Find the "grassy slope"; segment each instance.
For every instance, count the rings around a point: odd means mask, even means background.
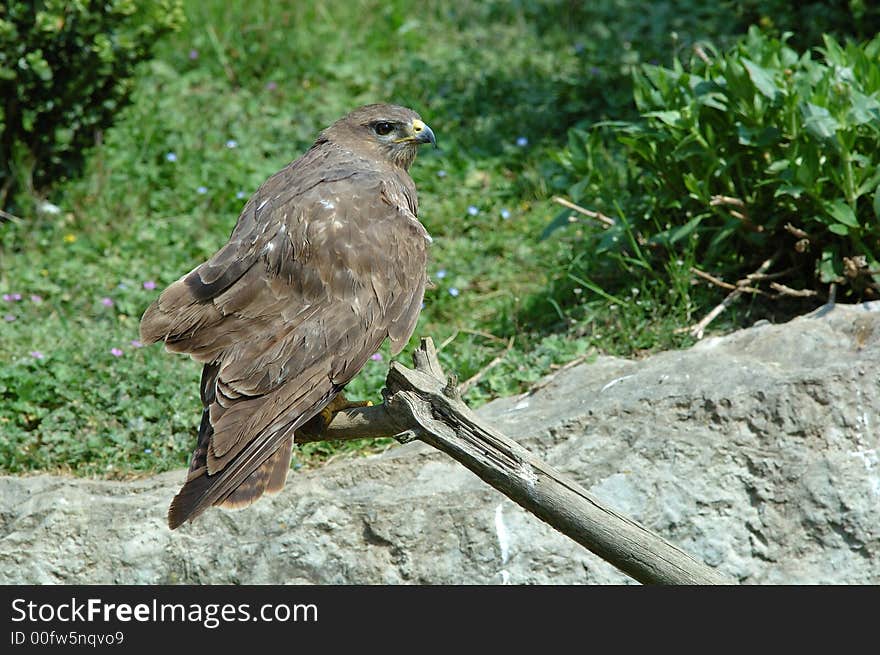
[[[4,226],[0,232],[0,293],[23,295],[0,306],[0,470],[63,469],[82,474],[117,476],[184,466],[197,428],[199,366],[185,358],[134,344],[140,315],[161,288],[205,259],[224,242],[246,197],[270,174],[301,153],[322,127],[358,104],[389,100],[416,107],[438,135],[442,150],[423,153],[413,168],[425,223],[435,240],[430,271],[434,280],[416,335],[432,335],[443,347],[447,365],[466,380],[499,354],[515,336],[513,350],[469,393],[472,403],[513,391],[589,349],[626,353],[682,343],[670,330],[685,321],[691,305],[687,294],[644,286],[619,303],[572,284],[565,267],[577,257],[577,240],[538,240],[542,229],[557,211],[547,198],[564,187],[553,159],[574,122],[595,120],[626,108],[625,72],[639,56],[615,31],[634,22],[618,13],[633,3],[607,1],[587,12],[564,2],[484,3],[337,1],[304,10],[299,4],[257,0],[245,3],[189,2],[187,28],[160,45],[156,60],[142,70],[133,102],[95,150],[84,178],[60,188],[51,198],[62,212]],[[376,397],[388,362],[370,362],[351,388],[353,396]],[[304,460],[331,452],[327,446],[313,446],[298,455]],[[683,28],[669,12],[664,25]],[[638,15],[647,24],[658,17]]]

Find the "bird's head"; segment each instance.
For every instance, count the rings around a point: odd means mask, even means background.
[[[373,104],[358,108],[332,125],[322,132],[322,138],[341,146],[351,149],[355,153],[389,161],[407,171],[415,158],[419,145],[430,143],[436,147],[435,135],[429,126],[424,123],[416,112],[406,107],[386,104]]]

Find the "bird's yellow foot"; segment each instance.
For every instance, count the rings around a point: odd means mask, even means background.
[[[359,407],[367,407],[373,405],[372,401],[351,401],[346,398],[343,393],[339,393],[325,408],[321,410],[320,414],[322,422],[322,431],[331,423],[336,413],[343,410]]]

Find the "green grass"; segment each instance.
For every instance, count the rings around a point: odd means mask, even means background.
[[[473,405],[522,390],[558,365],[594,352],[633,355],[689,343],[675,329],[691,321],[700,302],[682,260],[660,275],[633,275],[633,281],[582,278],[592,232],[587,226],[541,240],[541,233],[560,209],[549,200],[572,184],[559,162],[569,128],[601,119],[630,116],[629,70],[641,60],[669,60],[684,44],[725,22],[725,12],[680,0],[653,4],[650,13],[625,0],[581,4],[555,1],[477,2],[331,1],[317,5],[259,0],[237,3],[188,1],[186,28],[159,44],[157,57],[141,69],[132,102],[92,151],[84,177],[53,190],[49,198],[61,211],[0,225],[0,293],[22,295],[0,306],[0,471],[61,470],[78,474],[118,477],[185,466],[193,443],[199,418],[198,366],[187,358],[134,344],[140,315],[163,287],[211,255],[227,239],[245,199],[266,177],[306,150],[320,129],[359,104],[385,100],[415,107],[438,135],[441,150],[422,153],[411,171],[419,190],[422,220],[434,238],[429,271],[434,282],[405,361],[418,336],[433,336],[446,367],[466,380],[503,355],[466,395]],[[390,355],[385,347],[382,362],[371,361],[349,388],[349,396],[378,399]],[[338,444],[312,444],[296,452],[297,463],[308,463],[340,452]],[[347,444],[344,449],[382,448],[381,442]]]

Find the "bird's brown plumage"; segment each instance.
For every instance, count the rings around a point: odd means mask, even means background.
[[[166,288],[141,319],[141,336],[146,342],[164,341],[167,349],[188,354],[204,364],[201,383],[202,419],[186,482],[171,504],[168,520],[173,529],[213,505],[239,507],[283,487],[289,465],[294,431],[322,410],[355,375],[388,336],[395,354],[408,342],[420,312],[425,287],[428,234],[419,222],[416,190],[408,171],[420,143],[434,142],[434,135],[413,110],[393,105],[369,105],[355,110],[326,129],[304,155],[267,180],[246,204],[226,245],[207,261]]]

